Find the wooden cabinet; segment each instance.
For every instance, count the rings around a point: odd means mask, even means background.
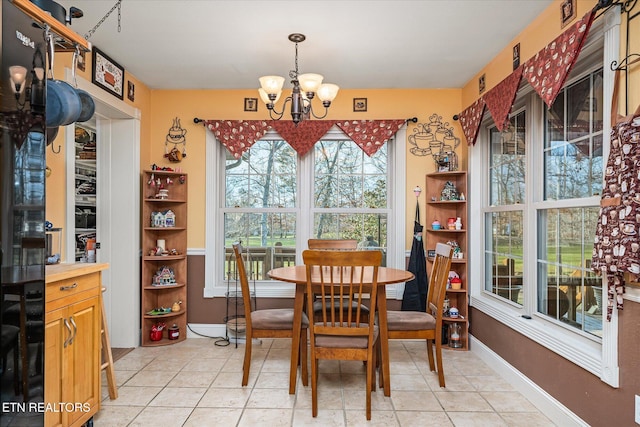
[[[147,170],[142,173],[143,218],[142,231],[142,261],[141,306],[142,346],[166,345],[179,342],[186,339],[187,313],[187,175],[179,172],[154,170]],[[154,326],[161,323],[165,326],[157,340],[152,340],[151,335]],[[169,328],[175,325],[178,329],[177,338],[169,340]],[[177,302],[177,311],[170,311]],[[157,309],[169,310],[163,313]],[[177,334],[171,330],[173,337]]]
[[[81,426],[94,416],[100,408],[100,383],[101,307],[100,303],[101,283],[101,270],[107,268],[106,264],[60,264],[48,267],[46,271],[45,316],[45,387],[44,400],[52,409],[45,412],[45,426]]]
[[[468,332],[469,328],[468,317],[468,271],[467,258],[468,254],[467,221],[468,217],[467,212],[467,171],[452,171],[427,174],[426,179],[426,190],[425,245],[427,251],[435,249],[436,243],[448,243],[457,242],[458,248],[454,253],[452,261],[451,271],[456,273],[461,280],[462,284],[460,289],[447,288],[447,297],[450,307],[456,307],[459,311],[459,317],[455,318],[445,315],[444,322],[448,330],[453,323],[460,326],[460,345],[457,349],[468,350]],[[427,272],[431,271],[433,259],[427,255]],[[433,222],[437,220],[440,224],[440,229],[434,229]],[[457,226],[451,221],[457,221],[459,217],[461,225]],[[450,342],[445,348],[452,348]]]

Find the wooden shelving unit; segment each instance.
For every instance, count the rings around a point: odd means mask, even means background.
[[[458,308],[460,317],[456,319],[445,316],[444,321],[448,328],[453,323],[460,325],[461,346],[455,350],[468,350],[469,341],[468,302],[468,287],[467,258],[468,254],[467,223],[468,218],[467,209],[468,198],[467,187],[467,171],[452,171],[426,174],[426,200],[425,250],[435,249],[436,243],[447,243],[451,241],[457,242],[461,256],[452,259],[451,271],[456,272],[462,281],[462,287],[458,290],[447,288],[447,297],[451,307]],[[442,191],[448,182],[453,184],[459,196],[458,200],[451,200],[446,197],[442,198]],[[448,229],[448,218],[461,218],[462,229]],[[431,224],[434,220],[438,220],[442,226],[439,230],[434,230]],[[427,272],[431,271],[433,259],[427,256]],[[443,348],[451,348],[447,345]]]
[[[143,220],[142,231],[142,263],[141,304],[142,346],[155,346],[173,344],[186,339],[187,316],[187,174],[171,171],[147,170],[142,173]],[[152,216],[154,212],[166,212],[170,210],[175,214],[175,222],[173,226],[154,226]],[[173,272],[175,283],[158,285],[153,285],[157,272],[165,267]],[[152,327],[159,323],[165,324],[161,340],[151,340]],[[157,308],[171,308],[175,303],[179,303],[179,310],[161,314],[147,314]],[[167,253],[161,254],[153,254],[159,240],[164,240]],[[169,339],[168,329],[175,324],[179,329],[178,339]],[[158,198],[159,188],[168,189],[168,198]]]

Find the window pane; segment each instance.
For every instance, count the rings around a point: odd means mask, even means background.
[[[490,204],[494,206],[509,205],[516,203],[523,203],[525,195],[525,130],[525,113],[521,112],[510,119],[509,126],[501,133],[494,127],[490,129],[490,137],[491,141],[490,150]]]
[[[347,214],[335,213],[326,212],[328,213],[316,213],[314,216],[314,224],[313,237],[320,239],[354,239],[359,240],[358,247],[366,249],[381,249],[386,255],[387,245],[387,230],[388,226],[386,214],[351,213]],[[383,260],[383,265],[386,265],[386,256]]]
[[[380,148],[375,155],[368,157],[353,141],[337,141],[323,140],[314,147],[315,157],[315,172],[314,193],[315,207],[322,208],[387,208],[387,152],[386,145]]]
[[[514,211],[510,212],[495,212],[486,214],[485,223],[488,229],[486,235],[493,236],[485,241],[485,290],[518,304],[522,306],[523,298],[521,292],[523,284],[523,215],[521,211]]]
[[[225,274],[235,270],[235,263],[232,246],[233,242],[241,242],[244,250],[248,251],[252,259],[250,276],[257,280],[264,280],[269,279],[266,274],[270,269],[287,265],[294,265],[296,253],[296,213],[225,213],[224,217],[225,227]]]
[[[545,199],[554,200],[587,197],[600,193],[602,178],[602,69],[564,89],[551,107],[545,114],[545,148],[544,155],[545,177]]]
[[[297,157],[295,152],[286,142],[279,140],[265,140],[256,142],[240,159],[226,158],[226,169],[225,204],[228,207],[294,207],[296,203],[296,173]]]
[[[593,247],[593,232],[596,228],[599,207],[588,207],[586,208],[569,208],[542,210],[538,215],[538,225],[540,232],[538,260],[538,312],[591,334],[600,336],[602,331],[601,314],[602,307],[602,280],[590,270]]]

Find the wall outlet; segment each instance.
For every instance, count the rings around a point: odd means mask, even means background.
[[[639,395],[635,395],[635,422],[636,424],[640,424],[640,397]]]

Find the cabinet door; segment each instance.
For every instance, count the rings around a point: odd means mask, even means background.
[[[65,348],[64,344],[71,336],[72,331],[66,327],[64,322],[66,318],[67,307],[45,313],[45,316],[45,373],[45,392],[44,394],[46,402],[63,402],[63,385],[62,378]],[[56,411],[47,411],[44,415],[46,426],[63,426],[62,412]]]
[[[69,414],[68,425],[72,425],[80,420],[86,421],[90,405],[92,413],[99,409],[100,395],[100,309],[98,296],[71,305],[68,310],[69,319],[74,333],[72,341],[66,348],[67,355],[66,371],[69,382],[67,391],[72,394],[67,395],[64,401],[84,405],[83,409]]]

